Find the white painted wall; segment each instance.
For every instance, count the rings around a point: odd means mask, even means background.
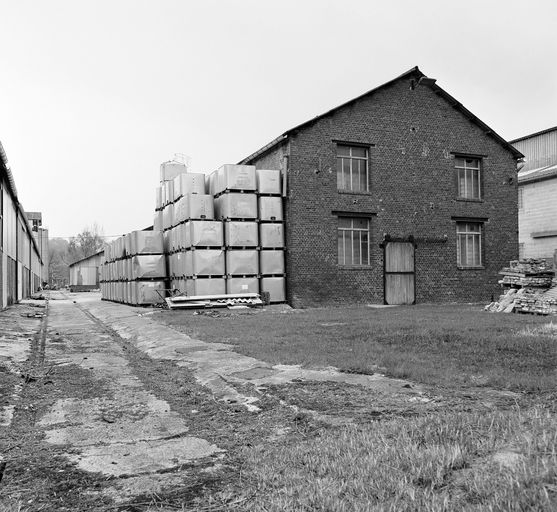
[[[518,184],[523,191],[523,206],[519,211],[519,243],[524,244],[524,258],[551,258],[557,248],[557,236],[538,238],[533,238],[532,233],[547,231],[557,231],[557,178],[531,183]]]

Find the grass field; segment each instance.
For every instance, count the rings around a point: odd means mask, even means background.
[[[165,322],[192,336],[208,341],[232,343],[237,351],[272,363],[299,364],[306,366],[334,366],[345,371],[369,373],[382,369],[386,374],[430,385],[449,387],[480,385],[518,391],[554,391],[557,387],[557,320],[553,324],[547,317],[488,313],[477,306],[450,305],[384,308],[354,307],[281,311],[273,308],[265,311],[249,310],[247,315],[216,311],[214,316],[173,311],[163,313]]]
[[[367,373],[378,372],[419,382],[433,394],[439,393],[447,399],[443,405],[409,414],[400,413],[395,399],[355,389],[318,383],[269,390],[284,401],[321,412],[339,410],[343,416],[355,408],[354,423],[340,427],[323,425],[308,432],[304,439],[288,437],[277,443],[261,443],[246,446],[238,456],[242,462],[240,484],[223,493],[241,501],[241,510],[277,512],[282,511],[494,511],[557,511],[557,323],[546,317],[485,313],[480,306],[450,306],[381,308],[364,307],[291,310],[270,307],[267,311],[227,312],[165,312],[160,315],[163,322],[204,341],[231,343],[236,351],[270,362],[318,367],[333,366],[345,371]],[[519,399],[496,402],[482,400],[482,390],[494,389],[514,391]],[[391,404],[393,414],[371,415],[380,408],[386,414]]]

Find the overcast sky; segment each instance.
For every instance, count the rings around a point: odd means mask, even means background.
[[[70,237],[96,221],[107,235],[119,235],[152,224],[160,163],[181,152],[190,156],[194,172],[210,172],[225,163],[235,163],[288,129],[400,75],[416,65],[499,134],[509,140],[557,125],[557,2],[553,0],[414,1],[314,0],[196,0],[0,0],[0,138],[9,159],[23,209],[43,212],[43,222],[53,236]]]

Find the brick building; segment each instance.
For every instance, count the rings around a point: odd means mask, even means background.
[[[489,301],[492,295],[499,293],[497,272],[518,255],[517,214],[517,162],[523,155],[481,121],[416,67],[397,78],[286,132],[242,161],[260,168],[279,168],[283,172],[286,231],[287,299],[295,307],[340,303],[389,303]]]

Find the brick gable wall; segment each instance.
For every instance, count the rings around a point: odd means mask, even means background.
[[[403,79],[304,127],[290,137],[288,181],[289,194],[285,202],[287,242],[288,301],[296,307],[351,303],[383,303],[383,252],[379,245],[385,234],[395,237],[413,236],[417,239],[416,260],[416,302],[459,302],[488,301],[500,291],[497,272],[518,255],[516,162],[508,151],[427,86],[421,85],[411,91],[410,80]],[[340,267],[337,262],[337,211],[371,215],[371,267],[357,269]],[[366,194],[338,193],[336,177],[336,145],[334,140],[370,144],[370,192]],[[456,264],[456,217],[485,218],[483,242],[484,270],[459,270]],[[482,156],[482,203],[456,200],[455,152]],[[267,167],[284,154],[284,145],[253,162],[259,168]]]

